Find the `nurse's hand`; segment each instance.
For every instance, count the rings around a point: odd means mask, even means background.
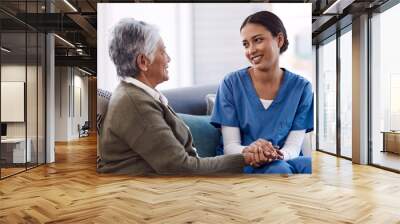
[[[276,148],[276,152],[278,153],[280,161],[281,160],[285,159],[284,158],[284,154],[283,154],[281,150],[280,152],[280,150]]]

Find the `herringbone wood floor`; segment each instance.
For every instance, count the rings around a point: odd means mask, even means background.
[[[56,144],[56,163],[40,167],[7,179],[0,181],[0,223],[172,223],[381,223],[400,223],[400,175],[368,166],[353,165],[350,161],[336,158],[316,151],[313,156],[313,175],[297,175],[288,177],[276,176],[249,176],[241,175],[217,177],[135,177],[108,175],[100,175],[95,172],[96,140],[94,136],[66,144]]]

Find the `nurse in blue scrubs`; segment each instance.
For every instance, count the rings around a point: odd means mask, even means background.
[[[211,123],[216,127],[221,129],[223,137],[223,146],[218,154],[230,154],[254,149],[261,153],[259,158],[263,157],[267,163],[249,166],[244,169],[244,173],[265,173],[278,174],[311,173],[311,158],[302,156],[301,149],[305,134],[313,130],[313,95],[311,83],[306,79],[279,66],[279,56],[287,49],[289,45],[285,28],[281,20],[273,13],[266,11],[261,11],[247,17],[244,21],[240,29],[245,55],[251,66],[233,72],[227,75],[221,83],[217,93],[215,105],[211,119]]]

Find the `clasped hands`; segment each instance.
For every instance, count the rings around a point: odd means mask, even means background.
[[[276,160],[282,160],[283,158],[283,153],[278,149],[273,146],[272,143],[263,139],[258,139],[248,146],[243,149],[242,152],[244,156],[245,159],[245,163],[254,167],[258,167],[266,163],[269,163]]]

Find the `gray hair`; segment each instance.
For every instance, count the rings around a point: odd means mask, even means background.
[[[126,18],[119,21],[117,25],[113,28],[112,37],[109,46],[109,54],[116,67],[118,77],[136,77],[140,72],[137,66],[136,59],[139,54],[144,54],[152,62],[157,48],[157,44],[160,39],[159,30],[154,26],[141,21],[136,20],[132,18]]]

